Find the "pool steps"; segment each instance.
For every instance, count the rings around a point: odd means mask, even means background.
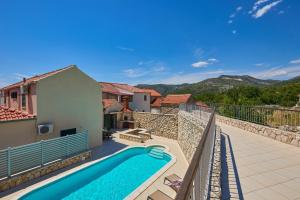
[[[163,159],[164,153],[164,149],[162,148],[150,148],[152,149],[148,152],[148,156],[149,155],[153,157],[159,159]]]

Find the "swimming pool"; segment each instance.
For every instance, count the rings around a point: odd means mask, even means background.
[[[80,170],[30,192],[19,199],[24,200],[34,200],[39,199],[48,200],[61,199],[65,200],[84,199],[88,199],[93,200],[98,199],[105,200],[103,199],[117,200],[124,199],[144,182],[170,162],[172,158],[168,153],[164,152],[164,148],[157,146],[152,146],[148,147],[135,147],[129,148],[116,154]]]

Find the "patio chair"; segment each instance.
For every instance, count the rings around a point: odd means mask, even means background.
[[[173,200],[172,198],[163,192],[159,190],[156,190],[154,193],[150,194],[147,198],[147,200]]]
[[[182,183],[182,178],[175,174],[171,174],[171,175],[165,177],[164,180],[164,184],[168,185],[169,186],[174,190],[175,190],[177,193]]]

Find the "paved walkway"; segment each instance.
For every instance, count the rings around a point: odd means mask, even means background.
[[[258,135],[220,123],[223,132],[221,140],[223,173],[222,175],[223,199],[238,199],[263,200],[268,199],[272,200],[291,199],[300,199],[300,148],[295,147]]]

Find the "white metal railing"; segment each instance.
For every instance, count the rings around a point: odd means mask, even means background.
[[[86,150],[89,148],[88,143],[88,130],[83,130],[82,132],[57,138],[46,140],[16,147],[10,147],[6,149],[0,151],[0,178],[9,177],[14,174],[34,168],[43,166],[48,163],[57,160],[65,158],[75,154]]]
[[[212,163],[212,160],[214,148],[215,134],[216,130],[215,125],[215,111],[212,109],[205,108],[205,112],[210,112],[210,114],[208,122],[201,139],[197,147],[190,164],[185,175],[181,186],[176,196],[176,200],[204,200],[208,199],[209,195],[209,188]],[[195,110],[188,106],[187,112],[191,112]],[[184,110],[186,108],[181,107],[181,110]]]

